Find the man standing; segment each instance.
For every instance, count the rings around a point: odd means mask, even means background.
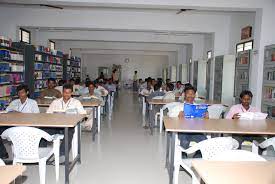
[[[138,91],[138,88],[137,81],[138,83],[137,79],[138,81],[137,71],[134,71],[133,82],[133,91]]]

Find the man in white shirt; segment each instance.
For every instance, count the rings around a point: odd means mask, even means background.
[[[104,88],[102,82],[96,82],[95,85],[96,87],[95,92],[99,93],[98,92],[102,95],[100,96],[107,96],[109,92],[108,91],[108,90]]]
[[[37,104],[36,101],[28,98],[29,90],[27,85],[19,85],[17,88],[17,92],[19,99],[13,100],[6,109],[9,112],[32,113],[39,113],[39,109]],[[7,158],[8,158],[8,154],[4,145],[2,142],[1,136],[0,138],[0,158],[4,159]],[[3,131],[10,127],[0,127],[0,135],[1,135]]]
[[[19,97],[19,99],[13,100],[6,109],[9,112],[13,112],[30,113],[39,113],[39,109],[36,101],[28,98],[29,92],[28,86],[26,85],[21,85],[17,87],[17,93]]]
[[[80,101],[76,99],[72,98],[73,86],[70,84],[65,84],[63,87],[63,89],[62,98],[54,100],[50,105],[47,111],[47,113],[56,113],[60,112],[67,113],[71,112],[72,113],[82,114],[86,114],[86,112],[83,107]],[[64,134],[64,129],[62,128],[44,128],[42,129],[50,134]],[[71,144],[74,132],[74,128],[69,128],[68,134],[69,142],[69,149],[71,148]],[[63,140],[60,146],[60,156],[64,156],[61,158],[64,158],[65,152],[65,145]]]
[[[151,78],[148,78],[146,84],[146,88],[142,89],[140,93],[142,95],[149,95],[154,91]]]
[[[110,92],[116,92],[116,86],[113,82],[111,78],[110,78],[105,86],[106,89]]]
[[[84,101],[86,97],[88,99],[86,100],[91,100],[95,99],[100,101],[101,106],[105,105],[104,104],[104,101],[102,97],[101,98],[101,94],[100,92],[95,90],[95,85],[94,83],[90,81],[91,82],[87,82],[87,84],[89,92],[88,94],[82,96],[82,97]],[[91,130],[93,123],[93,116],[92,109],[90,108],[84,108],[87,110],[87,114],[89,114],[89,116],[86,122],[85,123],[85,129],[90,130]]]

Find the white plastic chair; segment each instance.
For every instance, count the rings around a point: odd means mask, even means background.
[[[175,100],[175,96],[174,92],[170,91],[171,92],[168,92],[164,95],[162,99],[167,100]]]
[[[14,155],[13,164],[22,163],[39,163],[40,184],[45,184],[46,166],[46,161],[54,154],[55,161],[56,181],[58,181],[59,177],[59,158],[60,140],[64,137],[60,135],[50,135],[44,131],[37,128],[29,127],[13,127],[4,131],[1,135],[3,139],[7,139],[11,141],[13,145],[13,153]],[[50,142],[53,142],[53,147],[39,148],[39,143],[42,138]]]
[[[75,126],[74,131],[74,133],[72,141],[72,158],[75,159],[78,153],[78,142],[81,140],[78,140],[78,126]],[[77,114],[77,111],[74,109],[70,110],[68,110],[67,109],[66,114]],[[81,125],[80,127],[80,138],[81,136]]]
[[[155,125],[157,125],[157,118],[158,114],[160,118],[159,117],[160,123],[160,133],[162,132],[163,126],[163,116],[164,116],[163,114],[164,110],[168,109],[169,112],[173,107],[174,107],[182,103],[178,102],[172,102],[170,103],[169,103],[165,105],[161,108],[159,113],[156,113],[155,118]]]
[[[253,143],[254,147],[252,147],[252,152],[256,154],[258,154],[259,147],[262,149],[266,149],[267,147],[272,146],[275,152],[275,137],[271,137],[273,138],[270,138],[266,140],[261,143],[258,143],[258,142],[254,140]]]
[[[221,115],[224,111],[225,113],[226,108],[221,104],[214,104],[212,105],[211,105],[208,107],[209,119],[220,119],[221,117]]]
[[[1,158],[0,161],[0,166],[5,166],[5,164]]]
[[[221,153],[220,153],[210,160],[217,161],[265,161],[267,160],[257,154],[253,153],[249,151],[243,150],[227,150],[229,151],[225,151]]]
[[[231,137],[216,137],[218,138],[213,138],[205,140],[195,144],[189,148],[185,149],[180,146],[180,142],[177,138],[176,140],[174,160],[174,171],[173,176],[174,180],[174,184],[177,184],[178,182],[179,169],[181,165],[191,176],[192,178],[192,184],[197,184],[201,183],[198,181],[200,181],[191,168],[191,163],[193,159],[182,159],[182,153],[186,153],[188,155],[192,154],[199,150],[201,150],[200,151],[202,155],[202,159],[207,160],[209,160],[213,158],[218,154],[225,151],[230,150],[237,149],[239,144],[236,140]]]

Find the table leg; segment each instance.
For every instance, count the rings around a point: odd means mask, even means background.
[[[170,161],[168,173],[169,173],[169,184],[173,184],[173,180],[174,166],[174,161],[175,149],[175,145],[176,133],[174,132],[172,132],[171,143],[170,147],[171,147]]]
[[[146,112],[146,108],[145,97],[142,97],[142,115],[145,116]]]
[[[96,107],[93,107],[92,110],[93,116],[93,120],[92,131],[91,129],[92,133],[92,141],[95,141],[95,136],[97,132],[97,126],[96,119],[97,121],[96,114],[97,116]]]
[[[69,164],[69,149],[68,130],[70,128],[66,127],[65,128],[64,133],[65,149],[65,184],[69,184],[69,171],[70,173],[69,169],[70,171]]]
[[[167,132],[167,136],[166,151],[166,159],[165,168],[170,169],[168,168],[169,164],[169,159],[170,153],[171,139],[171,132]]]
[[[97,107],[98,115],[97,120],[98,128],[98,132],[100,132],[100,128],[101,120],[100,113],[101,107],[99,106]]]
[[[78,126],[78,162],[81,163],[81,126],[79,122],[77,126]]]
[[[153,123],[152,120],[153,122],[152,116],[153,118],[153,106],[154,105],[150,104],[149,109],[149,120],[148,125],[152,136],[153,134]]]
[[[160,126],[159,124],[160,128],[160,133],[162,133],[163,125],[163,110],[161,107],[160,112]]]

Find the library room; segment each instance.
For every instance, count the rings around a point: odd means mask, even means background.
[[[247,184],[275,184],[275,47],[274,0],[192,0],[150,0],[146,1],[128,0],[0,0],[0,174],[0,184],[124,184]]]

